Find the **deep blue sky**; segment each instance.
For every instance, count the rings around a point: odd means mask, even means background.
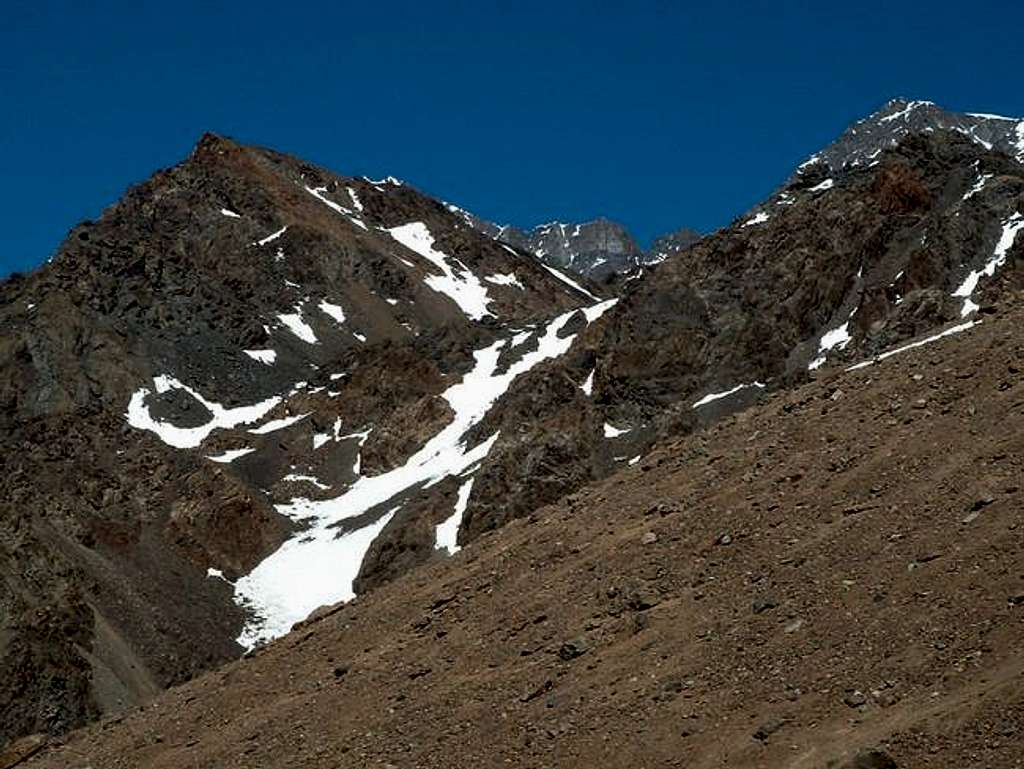
[[[714,230],[764,196],[801,160],[893,95],[930,99],[952,109],[1024,115],[1024,60],[1019,16],[1007,0],[888,2],[514,2],[205,3],[195,2],[0,3],[0,274],[41,263],[77,221],[96,216],[130,184],[182,159],[204,129],[286,151],[346,174],[394,175],[494,220],[521,225],[607,216],[625,223],[642,242],[682,226]]]

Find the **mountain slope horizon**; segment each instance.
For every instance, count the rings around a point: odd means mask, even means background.
[[[966,121],[923,103],[891,102],[798,168],[782,188],[729,226],[691,243],[682,238],[618,283],[599,283],[553,268],[529,248],[493,236],[463,213],[396,180],[343,177],[289,156],[206,134],[186,161],[133,188],[98,220],[75,228],[51,264],[0,284],[0,309],[6,329],[0,374],[4,452],[6,594],[11,611],[0,656],[15,687],[0,711],[3,736],[63,730],[124,709],[284,634],[312,611],[366,593],[353,606],[363,605],[391,583],[450,562],[472,563],[505,526],[533,522],[541,509],[652,468],[644,457],[677,440],[699,440],[736,412],[828,381],[837,371],[976,330],[1011,312],[1021,286],[1024,173],[1016,137],[1024,122],[970,115]]]

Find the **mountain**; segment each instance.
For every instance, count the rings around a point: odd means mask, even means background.
[[[199,748],[204,765],[218,766],[249,750],[253,765],[335,765],[341,749],[381,760],[398,746],[421,766],[449,758],[456,739],[470,758],[487,747],[514,764],[580,762],[627,743],[656,764],[677,744],[683,711],[650,711],[663,700],[691,715],[688,681],[701,680],[699,729],[712,737],[726,722],[736,751],[696,739],[694,754],[753,762],[750,739],[771,752],[789,749],[770,735],[796,720],[825,763],[854,744],[829,742],[810,698],[790,712],[775,705],[793,689],[821,694],[821,648],[879,648],[886,627],[846,635],[841,603],[818,586],[842,551],[847,519],[924,527],[900,554],[924,565],[957,546],[956,526],[935,523],[984,498],[1015,501],[1010,447],[963,440],[950,464],[924,461],[946,430],[989,435],[989,418],[1013,406],[1024,244],[1024,164],[958,130],[907,131],[867,162],[837,159],[806,164],[769,199],[728,226],[628,276],[611,299],[586,278],[568,276],[402,183],[340,177],[279,154],[207,136],[188,160],[132,190],[97,222],[76,227],[49,266],[0,288],[4,334],[0,389],[4,427],[4,604],[14,606],[5,627],[3,735],[58,731],[135,703],[281,634],[313,612],[303,629],[183,691],[200,700],[181,729],[239,715],[213,706],[208,687],[224,684],[263,727],[244,748],[231,734]],[[897,586],[872,534],[863,534],[864,584],[891,584],[903,638],[950,621],[926,604],[902,614],[917,593],[948,595],[936,569],[900,568]],[[195,736],[159,743],[145,711],[107,737],[88,734],[89,756],[118,756],[124,738],[152,746],[152,765],[180,760]],[[776,588],[796,608],[821,605],[790,682],[770,672],[795,666],[784,627],[757,623],[780,617]],[[699,623],[702,630],[652,653],[646,622],[662,622],[654,637]],[[1002,606],[973,607],[965,587],[947,609],[991,622]],[[941,669],[930,660],[917,669],[903,718]],[[841,670],[892,675],[867,651]],[[679,681],[662,700],[646,687],[662,669]],[[666,730],[645,746],[631,725],[652,720]],[[375,719],[400,710],[408,739]],[[294,687],[270,673],[295,658]],[[992,457],[970,484],[958,470],[981,460]],[[296,734],[326,734],[316,756]],[[849,717],[829,699],[828,725]],[[891,104],[866,123],[891,125]],[[699,660],[688,670],[665,667],[672,660]]]
[[[644,256],[641,264],[658,264],[672,254],[690,247],[701,239],[701,234],[689,228],[683,228],[671,233],[657,237]]]
[[[850,126],[838,140],[810,158],[797,169],[797,174],[809,173],[816,166],[821,166],[829,172],[870,164],[886,149],[894,147],[905,137],[916,134],[950,131],[959,133],[988,150],[998,151],[1024,163],[1024,120],[982,113],[957,113],[944,110],[932,102],[899,98],[889,101],[882,109]]]
[[[400,183],[341,177],[286,156],[207,134],[185,162],[132,189],[97,221],[77,225],[48,266],[0,287],[0,393],[3,451],[1,671],[0,739],[31,731],[58,731],[146,699],[156,691],[230,659],[259,638],[279,634],[321,603],[349,595],[363,550],[405,501],[400,495],[436,480],[421,500],[443,500],[432,512],[438,525],[453,517],[460,474],[482,464],[497,434],[466,445],[466,435],[516,374],[560,353],[608,306],[583,283],[476,232],[435,201]],[[284,607],[255,570],[272,555],[309,542],[332,543],[338,535],[341,549]],[[344,552],[350,556],[339,572],[330,570]],[[506,504],[524,504],[511,492]]]
[[[1024,722],[1024,692],[1019,651],[1024,559],[1020,545],[1023,388],[1017,372],[1024,363],[1024,294],[1015,293],[979,326],[859,370],[844,371],[780,392],[704,432],[666,441],[633,467],[542,509],[455,555],[403,577],[363,598],[319,613],[286,638],[162,696],[152,703],[59,740],[25,765],[30,769],[193,766],[273,768],[546,766],[837,767],[1013,766],[1019,761]]]
[[[604,218],[582,223],[551,222],[528,230],[490,222],[452,204],[447,204],[450,211],[459,215],[470,225],[493,238],[533,254],[546,264],[586,277],[603,284],[611,283],[614,276],[629,273],[645,265],[659,262],[671,251],[679,250],[695,243],[702,236],[690,229],[684,228],[655,240],[650,249],[643,250],[624,227]]]

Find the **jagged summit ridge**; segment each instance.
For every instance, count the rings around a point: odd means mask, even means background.
[[[910,135],[945,130],[961,133],[988,150],[1002,152],[1024,163],[1024,119],[981,113],[959,113],[946,110],[930,101],[895,98],[886,103],[881,109],[851,125],[835,142],[812,156],[797,168],[797,174],[807,172],[817,166],[824,166],[830,172],[871,163],[886,149],[894,147],[902,139]]]
[[[631,272],[642,266],[660,262],[669,254],[687,247],[699,240],[701,235],[688,227],[660,237],[646,250],[641,247],[623,225],[603,217],[580,223],[550,222],[528,229],[498,224],[485,220],[449,202],[448,208],[478,230],[498,240],[533,254],[549,265],[571,271],[599,282],[609,280],[612,276]]]

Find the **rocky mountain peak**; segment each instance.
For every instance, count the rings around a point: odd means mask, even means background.
[[[655,239],[651,246],[646,252],[643,260],[645,264],[655,264],[663,261],[670,256],[691,246],[701,239],[702,235],[693,229],[684,227],[676,231],[661,236]]]
[[[658,238],[649,249],[643,249],[623,225],[604,217],[580,223],[568,223],[554,221],[528,229],[496,224],[481,218],[453,204],[447,204],[448,209],[460,216],[471,226],[498,240],[533,254],[546,264],[578,274],[600,283],[609,282],[613,276],[628,273],[640,266],[660,262],[670,253],[690,245],[702,237],[693,230],[686,228]]]
[[[847,168],[868,165],[875,161],[884,150],[894,147],[903,139],[911,135],[945,130],[960,133],[987,150],[1003,152],[1019,161],[1024,161],[1024,119],[981,113],[960,113],[946,110],[929,101],[894,98],[874,113],[854,123],[833,143],[813,155],[797,168],[795,175],[821,173],[827,175]]]
[[[764,630],[780,600],[822,605],[806,574],[784,580],[736,569],[725,585],[726,555],[821,574],[859,523],[874,516],[898,532],[927,531],[936,544],[901,543],[914,569],[894,568],[871,526],[851,570],[870,562],[914,597],[930,577],[923,565],[959,546],[904,484],[910,467],[943,504],[974,473],[1016,450],[973,439],[962,463],[895,459],[887,436],[926,437],[973,434],[977,404],[995,421],[1019,400],[1019,308],[1024,269],[1024,165],[992,143],[1001,118],[969,116],[952,128],[926,103],[903,102],[858,123],[749,215],[693,243],[684,229],[660,241],[660,266],[628,276],[617,299],[529,253],[599,268],[613,254],[629,266],[645,257],[622,227],[606,220],[509,232],[397,181],[343,176],[279,153],[204,135],[188,160],[133,188],[97,220],[74,230],[49,266],[0,286],[0,494],[0,606],[0,680],[0,740],[32,732],[58,732],[130,707],[301,624],[302,634],[251,655],[229,675],[274,658],[305,660],[342,703],[356,682],[381,693],[380,670],[394,677],[389,706],[420,701],[425,685],[479,681],[482,709],[563,707],[566,665],[592,650],[626,649],[631,670],[640,638],[664,622],[658,603],[681,611],[665,628],[693,621],[695,588],[720,591],[753,611],[750,639],[771,636],[800,660],[849,637],[846,619],[807,636]],[[737,635],[706,633],[675,659],[715,652],[711,691],[735,692]],[[779,684],[758,643],[741,643],[748,676],[767,675],[764,706],[778,704]],[[176,749],[193,738],[191,719],[173,741],[144,740],[154,750]],[[1016,510],[1013,466],[991,476]],[[480,666],[462,678],[445,674],[468,659],[452,643],[464,643]],[[726,611],[706,627],[738,622],[740,604],[703,603]],[[791,721],[780,720],[741,742],[751,749]],[[656,696],[681,694],[690,672],[680,670]],[[956,465],[956,483],[932,485],[925,474]],[[922,698],[948,669],[948,658],[920,680]],[[499,695],[486,677],[497,665],[509,675]],[[979,603],[965,582],[954,614]],[[569,605],[586,611],[565,622],[565,595],[583,585]],[[614,692],[623,679],[618,668],[600,686]],[[334,740],[370,732],[355,722]],[[679,713],[669,714],[674,759]],[[805,535],[818,514],[824,539]],[[895,619],[904,614],[910,598],[892,602]],[[898,649],[923,632],[909,625]],[[637,529],[623,539],[624,509]]]

